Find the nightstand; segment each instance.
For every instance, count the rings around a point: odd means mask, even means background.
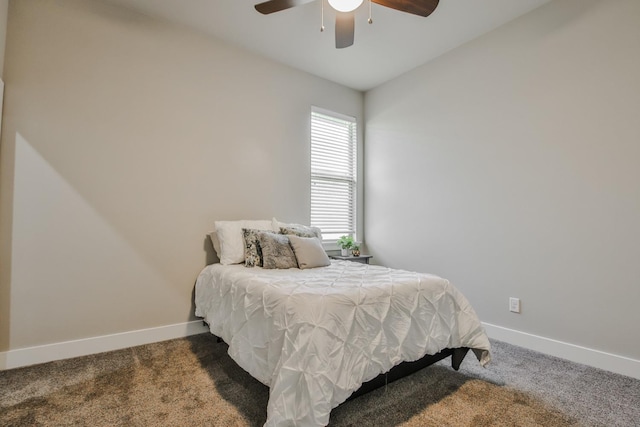
[[[369,264],[369,259],[372,258],[372,255],[366,255],[362,254],[359,256],[346,256],[336,255],[330,256],[330,258],[338,260],[344,260],[366,264]]]

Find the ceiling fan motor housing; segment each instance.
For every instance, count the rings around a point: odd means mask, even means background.
[[[364,0],[328,0],[329,4],[336,10],[336,48],[344,48],[352,45],[354,40],[355,24],[354,26],[355,10],[362,4]],[[368,0],[371,2],[396,10],[424,17],[429,16],[438,6],[439,0]],[[269,14],[309,3],[315,0],[269,0],[255,5],[255,9],[262,14]],[[373,23],[370,15],[368,22]],[[324,24],[320,29],[324,31]]]

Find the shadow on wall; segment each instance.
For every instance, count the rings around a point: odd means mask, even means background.
[[[209,265],[217,263],[220,261],[216,253],[211,240],[208,234],[204,239],[203,243],[203,247],[205,254],[205,259],[206,265]],[[195,309],[196,309],[195,302],[195,281],[194,283],[194,287],[192,291],[191,298],[191,306],[190,315],[194,317]]]
[[[205,259],[206,265],[210,265],[215,263],[219,263],[219,259],[216,253],[211,240],[209,236],[206,236],[203,243],[203,248],[205,252]]]
[[[84,320],[75,327],[81,337],[111,332],[100,325],[110,318],[112,331],[131,330],[128,316],[111,316],[112,307],[118,307],[121,313],[139,313],[141,321],[132,328],[143,328],[150,324],[162,324],[158,314],[181,310],[176,304],[176,285],[170,274],[131,241],[125,230],[119,228],[92,205],[21,133],[15,133],[15,142],[4,139],[3,153],[15,151],[13,166],[13,192],[11,200],[3,193],[3,210],[11,208],[11,216],[3,220],[3,252],[2,293],[8,294],[12,308],[29,306],[30,310],[13,309],[8,320],[3,309],[2,323],[9,325],[10,331],[2,331],[3,337],[10,336],[10,346],[16,348],[28,346],[38,342],[54,342],[68,340],[65,323],[73,316]],[[86,316],[85,308],[92,303],[104,312],[94,311],[93,316]],[[154,296],[153,304],[141,307],[139,302],[147,298],[151,292]],[[193,310],[186,316],[183,310],[174,317],[193,318]],[[11,266],[10,278],[4,270],[4,263]],[[39,321],[34,311],[45,317],[47,321]],[[182,310],[191,305],[184,300]],[[121,297],[126,289],[127,298]],[[12,164],[5,160],[3,166]]]

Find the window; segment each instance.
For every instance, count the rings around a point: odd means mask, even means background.
[[[313,107],[311,115],[311,212],[310,225],[322,229],[324,241],[336,240],[343,235],[349,235],[356,236],[357,127],[355,118],[342,115]]]

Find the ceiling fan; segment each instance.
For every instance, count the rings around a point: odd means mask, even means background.
[[[352,45],[354,41],[355,21],[355,10],[362,4],[364,0],[328,0],[329,4],[336,10],[336,19],[335,30],[336,48],[345,48]],[[371,2],[400,11],[424,17],[429,16],[438,6],[439,0],[368,0]],[[316,0],[270,0],[255,5],[255,9],[259,12],[266,15],[309,3]],[[320,31],[324,31],[324,26],[322,26]],[[371,16],[368,22],[372,23]]]

